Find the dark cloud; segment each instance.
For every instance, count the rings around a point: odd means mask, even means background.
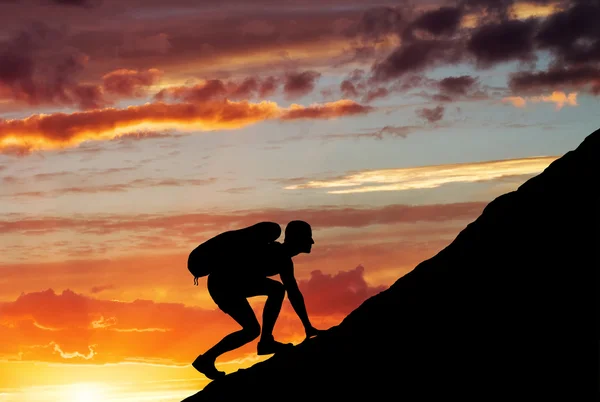
[[[518,20],[511,20],[494,23],[482,26],[476,29],[467,43],[467,49],[475,58],[477,66],[483,68],[487,68],[499,63],[513,60],[530,61],[535,60],[534,45],[533,39],[537,23],[537,19],[528,19],[524,21]]]
[[[102,2],[102,0],[51,0],[52,2],[57,4],[71,6],[90,7],[100,5]]]
[[[36,23],[0,43],[0,96],[7,97],[13,100],[31,105],[46,105],[51,104],[71,106],[76,106],[82,109],[87,109],[109,104],[103,99],[101,90],[90,85],[82,85],[76,82],[76,78],[84,69],[88,62],[89,57],[79,50],[66,46],[66,34],[64,30],[54,29],[43,23]]]
[[[402,45],[392,52],[386,59],[381,62],[374,64],[372,68],[372,77],[374,81],[385,81],[399,78],[410,72],[421,71],[438,64],[445,63],[451,64],[460,60],[460,49],[456,48],[455,43],[451,41],[443,40],[415,40]]]
[[[532,72],[528,71],[518,72],[511,74],[509,80],[509,86],[512,91],[516,93],[525,92],[539,92],[540,90],[575,89],[584,89],[596,95],[600,95],[600,67],[594,66],[580,66],[582,67],[560,68],[552,68],[546,71],[540,71]]]
[[[399,34],[406,24],[403,14],[406,10],[401,10],[400,7],[387,7],[375,7],[367,10],[363,13],[361,18],[354,28],[353,34],[363,36],[373,40],[377,41],[386,36],[394,33]]]
[[[406,78],[425,74],[428,69],[460,62],[474,62],[477,67],[486,68],[509,61],[519,61],[534,65],[537,50],[549,50],[552,66],[579,67],[583,64],[600,61],[599,6],[597,1],[571,1],[531,0],[526,5],[560,4],[564,9],[547,18],[541,17],[518,20],[511,12],[513,5],[525,3],[509,0],[463,0],[453,3],[440,3],[424,12],[410,4],[370,7],[368,2],[358,1],[346,8],[333,8],[337,1],[309,1],[292,13],[286,2],[263,14],[258,6],[252,15],[232,14],[208,17],[200,12],[184,14],[164,12],[190,7],[187,0],[176,0],[167,4],[154,0],[147,1],[109,2],[112,7],[97,7],[85,13],[75,8],[45,7],[53,26],[65,26],[69,29],[55,29],[41,23],[11,37],[7,34],[33,13],[42,9],[42,0],[28,3],[30,10],[21,2],[12,2],[10,8],[15,17],[0,16],[0,22],[6,25],[4,41],[0,46],[0,97],[32,105],[51,104],[90,109],[112,105],[115,100],[107,96],[141,96],[156,77],[146,74],[151,67],[176,75],[179,81],[184,73],[195,78],[206,77],[208,81],[194,87],[169,88],[157,94],[157,99],[182,100],[192,102],[227,98],[237,100],[271,96],[282,86],[287,99],[298,98],[315,90],[319,78],[318,67],[335,64],[355,51],[354,61],[372,64],[368,73],[358,77],[347,77],[338,88],[345,97],[368,102],[392,92],[415,88]],[[128,19],[127,7],[139,10],[140,26],[134,30]],[[468,14],[478,19],[480,25],[474,29],[461,27],[461,19]],[[446,102],[456,98],[448,91],[440,91],[434,99]],[[254,60],[268,58],[270,78],[259,78],[266,66]],[[339,44],[340,57],[329,58],[331,43]],[[387,48],[391,37],[402,42],[395,50]],[[117,68],[136,72],[135,74],[109,75]],[[273,70],[298,71],[278,78]],[[63,1],[65,5],[81,5],[94,3],[83,1]],[[152,19],[164,13],[159,25]],[[94,24],[94,32],[80,28]],[[228,78],[247,75],[240,82]],[[316,56],[296,56],[303,53]]]
[[[399,138],[406,138],[411,133],[419,129],[417,126],[385,126],[376,130],[365,130],[365,132],[337,134],[328,134],[321,137],[321,138],[327,140],[346,139],[355,138],[353,139],[368,138],[381,140],[385,137]]]
[[[445,109],[443,105],[439,105],[434,108],[421,108],[416,110],[416,114],[420,117],[425,119],[431,123],[436,122],[442,119]]]
[[[229,93],[228,97],[232,99],[251,99],[259,89],[259,81],[254,77],[248,77],[238,84],[234,83],[229,83]]]
[[[345,98],[354,98],[359,96],[358,92],[354,83],[353,82],[347,79],[342,81],[340,85],[340,90],[342,94]]]
[[[113,104],[107,100],[101,88],[96,85],[81,85],[79,84],[71,88],[71,100],[81,109],[85,110],[101,108]]]
[[[90,289],[90,292],[93,294],[99,293],[106,290],[110,290],[115,288],[114,285],[104,285],[100,286],[95,286]]]
[[[278,78],[273,76],[269,76],[261,81],[259,85],[259,97],[264,98],[274,94],[278,88],[281,82]]]
[[[369,91],[368,92],[364,98],[364,102],[368,103],[374,100],[387,97],[388,96],[390,92],[387,88],[381,87],[377,88],[376,88]]]
[[[549,16],[542,24],[538,33],[535,38],[540,48],[553,50],[560,61],[568,63],[583,63],[593,61],[600,61],[600,23],[600,2],[595,1],[577,3],[572,7]]]
[[[434,35],[450,35],[454,34],[459,26],[464,11],[460,8],[454,7],[440,7],[442,8],[427,12],[418,17],[413,23],[411,27],[413,28],[422,29]]]
[[[477,82],[477,78],[472,77],[468,75],[461,75],[463,76],[447,77],[439,81],[438,85],[441,92],[445,94],[458,95],[465,95],[471,89],[475,86]]]
[[[289,99],[297,98],[308,94],[313,91],[317,81],[320,78],[321,74],[315,71],[305,71],[300,73],[291,73],[286,75],[283,88],[284,92]]]

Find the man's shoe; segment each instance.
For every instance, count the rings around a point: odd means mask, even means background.
[[[208,378],[212,380],[226,376],[226,372],[218,371],[215,366],[214,361],[207,360],[204,356],[200,355],[195,360],[192,365],[196,370],[203,374]]]
[[[283,350],[288,350],[292,349],[294,345],[291,343],[286,344],[278,342],[274,340],[266,341],[258,341],[257,350],[257,354],[260,355],[274,354]]]

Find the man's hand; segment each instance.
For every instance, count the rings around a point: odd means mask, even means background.
[[[314,328],[312,325],[305,329],[306,333],[306,339],[308,339],[314,336],[316,336],[320,335],[326,331],[321,330]]]

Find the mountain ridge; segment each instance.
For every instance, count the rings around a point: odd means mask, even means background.
[[[422,262],[387,289],[366,300],[340,323],[318,338],[310,339],[284,355],[277,356],[208,384],[203,390],[183,401],[188,402],[247,400],[272,401],[284,399],[301,400],[305,399],[332,400],[363,398],[387,400],[389,395],[410,400],[431,400],[454,397],[477,400],[499,397],[572,397],[585,388],[572,386],[581,383],[583,376],[575,376],[580,345],[565,340],[587,324],[577,315],[590,305],[582,284],[598,286],[598,264],[594,262],[593,250],[598,244],[598,192],[593,183],[600,183],[600,129],[589,135],[577,148],[554,161],[541,173],[522,184],[517,190],[502,195],[491,201],[476,220],[468,224],[447,247],[431,258]],[[596,308],[595,325],[598,334],[598,312]]]

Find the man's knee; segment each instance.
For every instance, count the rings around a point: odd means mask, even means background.
[[[275,299],[283,299],[285,295],[285,287],[280,282],[274,281],[274,282],[269,290],[269,292],[268,297],[272,297]]]

